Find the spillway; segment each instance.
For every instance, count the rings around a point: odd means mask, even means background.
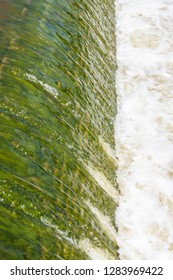
[[[116,107],[115,82],[115,12],[113,0],[91,1],[55,0],[20,1],[0,0],[0,80],[1,102],[1,144],[2,150],[0,163],[1,167],[0,208],[0,259],[114,259],[118,257],[117,250],[114,212],[118,199],[118,192],[115,180],[116,161],[114,153],[114,122]]]

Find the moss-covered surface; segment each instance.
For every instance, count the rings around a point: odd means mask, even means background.
[[[0,36],[0,56],[1,128],[1,147],[0,164],[1,168],[0,205],[0,259],[88,259],[87,254],[78,247],[79,240],[88,238],[94,246],[101,248],[117,258],[115,242],[111,241],[102,229],[98,220],[93,214],[85,202],[89,201],[105,215],[109,217],[114,225],[114,216],[115,202],[99,185],[86,169],[88,164],[106,176],[115,188],[115,164],[107,154],[99,141],[99,136],[114,149],[113,125],[115,114],[115,62],[114,1],[110,0],[75,1],[71,0],[62,0],[12,1],[8,0],[0,2]]]

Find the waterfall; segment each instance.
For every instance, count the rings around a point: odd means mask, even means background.
[[[173,1],[155,0],[134,0],[130,1],[126,0],[116,0],[116,24],[117,46],[117,62],[118,68],[116,76],[117,100],[117,114],[115,128],[116,154],[118,161],[117,179],[119,187],[121,193],[119,201],[119,205],[116,211],[116,222],[118,229],[117,241],[119,246],[120,259],[173,259],[173,82],[172,78],[173,70],[173,35],[172,31],[173,21]]]
[[[2,149],[0,178],[1,176],[0,199],[1,224],[0,229],[0,259],[118,259],[114,211],[118,201],[118,192],[115,180],[115,171],[117,166],[114,149],[114,123],[116,107],[115,80],[115,12],[113,0],[92,0],[87,1],[59,0],[36,0],[16,1],[4,0],[0,2],[0,56],[1,122],[2,126],[1,143]]]

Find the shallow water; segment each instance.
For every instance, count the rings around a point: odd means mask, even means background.
[[[115,41],[114,18],[114,1],[110,0],[100,1],[96,0],[88,1],[59,0],[15,1],[8,0],[0,2],[0,78],[1,103],[1,142],[2,150],[0,163],[1,167],[0,208],[0,259],[117,259],[116,232],[114,218],[114,210],[117,204],[118,194],[116,189],[115,176],[116,162],[114,152],[114,122],[116,102],[115,93]]]

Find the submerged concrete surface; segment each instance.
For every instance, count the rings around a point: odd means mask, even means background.
[[[20,0],[16,1],[4,0],[0,3],[0,74],[1,110],[0,119],[1,129],[0,192],[0,259],[35,259],[50,260],[73,259],[77,260],[86,259],[118,259],[115,227],[114,212],[118,199],[118,193],[116,189],[115,176],[116,163],[114,153],[115,142],[114,135],[114,121],[116,108],[115,77],[116,62],[115,53],[115,17],[114,0],[82,0],[78,1],[64,0]]]

